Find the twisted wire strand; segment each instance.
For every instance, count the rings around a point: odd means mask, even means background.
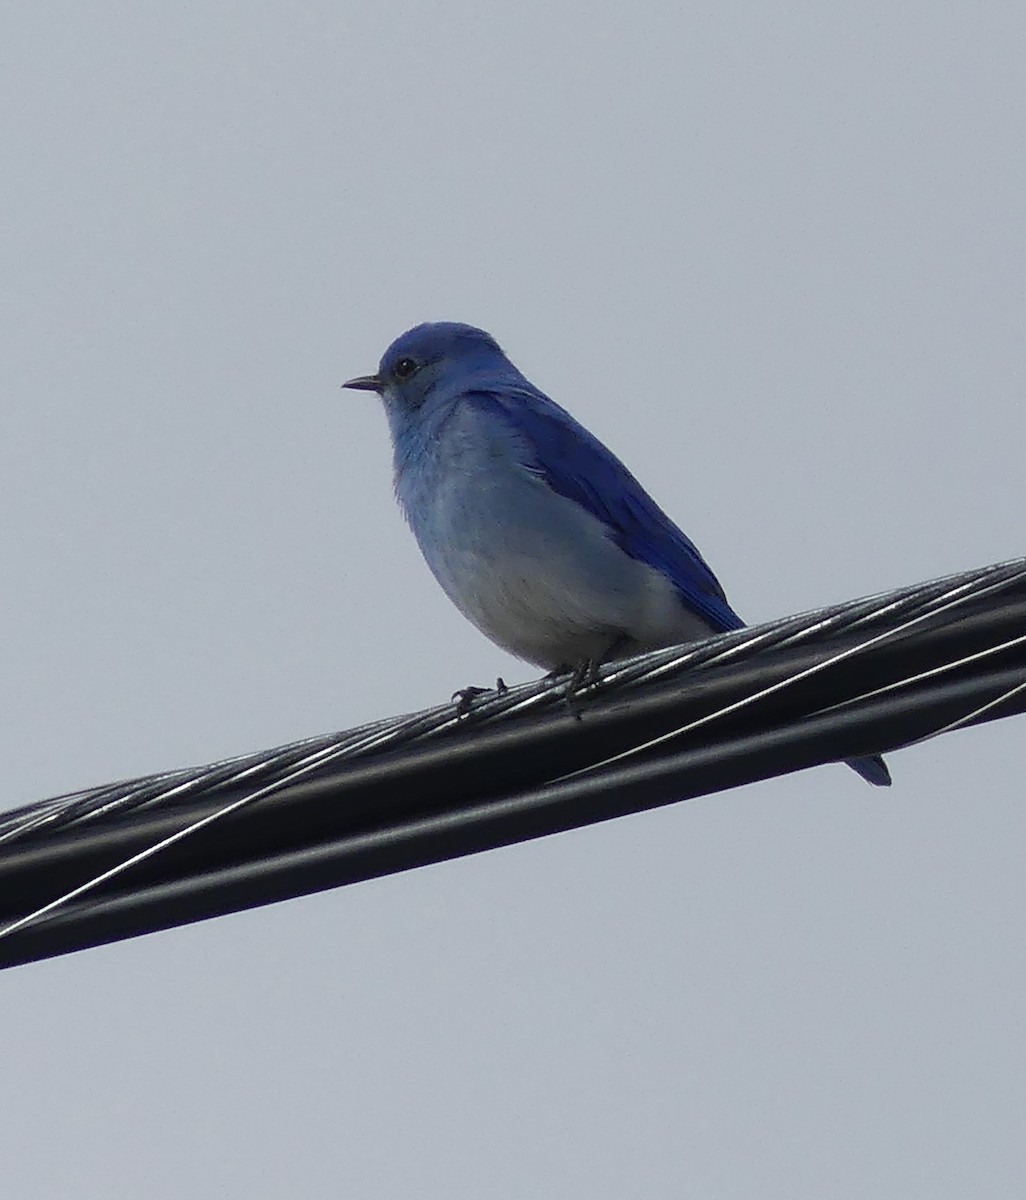
[[[236,756],[204,767],[171,771],[67,794],[9,813],[0,822],[0,845],[37,833],[138,810],[164,807],[246,785],[244,793],[0,929],[2,939],[226,816],[284,788],[323,767],[452,734],[464,721],[452,704],[405,716],[378,721],[341,733],[314,737],[269,751]],[[666,649],[604,667],[585,691],[600,688],[630,695],[668,677],[744,661],[762,652],[858,632],[864,636],[856,643],[650,740],[551,781],[555,783],[603,770],[756,703],[776,692],[880,645],[907,636],[918,627],[943,616],[952,621],[962,607],[1026,582],[1026,559],[1019,559],[741,630],[683,647]],[[542,680],[485,697],[474,706],[475,724],[494,726],[530,711],[543,712],[565,702],[564,681]],[[832,712],[984,660],[1026,641],[1026,634],[921,671],[815,710],[813,715]],[[922,741],[966,724],[1026,690],[1026,681],[915,740]]]
[[[201,767],[172,770],[58,796],[0,815],[0,845],[46,830],[175,803],[247,784],[265,794],[267,786],[279,787],[318,766],[383,752],[424,740],[448,736],[465,723],[451,703],[409,715],[384,719],[338,733],[319,735],[270,750],[239,755]],[[638,692],[667,677],[744,661],[755,654],[861,630],[872,636],[838,656],[847,658],[955,608],[1026,581],[1026,559],[1018,559],[747,628],[681,647],[665,649],[603,667],[584,691]],[[544,679],[487,695],[474,703],[474,726],[492,726],[525,714],[545,712],[564,703],[564,681]],[[921,673],[864,695],[896,689],[925,676]],[[759,700],[765,691],[731,705],[729,712]],[[928,673],[942,674],[969,660],[940,665]],[[774,692],[807,675],[807,671],[773,685]],[[693,723],[662,737],[665,741],[695,727]],[[700,719],[704,725],[725,714],[719,710]],[[822,670],[840,660],[833,658],[811,670]],[[627,753],[641,753],[651,742]],[[597,770],[607,763],[596,763],[587,770]],[[852,705],[862,696],[843,702]]]
[[[933,595],[915,614],[868,637],[864,640],[819,662],[658,736],[560,777],[560,781],[594,773],[658,747],[752,705],[796,683],[827,670],[866,651],[875,645],[897,638],[936,615],[1007,587],[1012,580],[1003,577],[985,586],[962,585]],[[1026,638],[1014,638],[1002,645],[928,672],[906,677],[884,688],[865,693],[846,702],[849,706],[870,696],[906,687],[921,677],[937,674],[1024,642]],[[778,644],[793,644],[810,633],[812,626],[802,626],[790,637],[781,640]],[[895,614],[907,605],[897,602],[872,613],[874,617],[885,611]],[[966,715],[943,729],[961,727],[972,719],[973,714]],[[844,705],[832,705],[825,708],[817,708],[810,716],[837,709]],[[821,630],[829,626],[837,617],[816,623],[815,628]],[[1005,696],[983,707],[983,711],[1009,698]],[[938,730],[917,740],[925,741],[943,731]]]

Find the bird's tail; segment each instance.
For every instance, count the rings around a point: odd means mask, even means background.
[[[879,755],[846,760],[847,765],[855,771],[869,783],[875,786],[890,786],[892,782],[888,768],[883,758]]]

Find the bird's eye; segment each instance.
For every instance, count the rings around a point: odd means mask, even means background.
[[[404,357],[399,360],[395,365],[393,373],[400,380],[406,380],[412,377],[415,373],[417,369],[417,364],[412,358]]]

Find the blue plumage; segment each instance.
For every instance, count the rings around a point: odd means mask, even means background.
[[[384,353],[377,374],[350,380],[345,386],[378,392],[384,403],[393,441],[396,494],[431,570],[456,606],[492,640],[518,656],[548,669],[571,668],[692,640],[743,626],[697,548],[658,506],[624,465],[596,438],[521,375],[488,333],[460,323],[422,324],[402,335]],[[890,783],[884,760],[874,757],[848,763],[872,784]]]
[[[532,386],[487,395],[484,399],[529,440],[536,459],[536,469],[555,492],[576,502],[608,526],[610,536],[629,556],[664,573],[676,587],[683,603],[703,617],[717,633],[740,628],[745,624],[728,604],[723,589],[692,541],[667,517],[618,458],[562,408]]]

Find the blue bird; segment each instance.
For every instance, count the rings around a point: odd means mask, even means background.
[[[393,442],[396,495],[431,571],[456,607],[490,639],[519,658],[548,669],[586,671],[594,664],[698,639],[744,626],[699,550],[656,504],[623,464],[598,440],[522,375],[487,332],[461,323],[427,323],[405,332],[385,350],[377,374],[351,379],[343,386],[376,392],[383,400]],[[891,780],[882,757],[866,757],[848,762],[867,782],[886,786]]]

